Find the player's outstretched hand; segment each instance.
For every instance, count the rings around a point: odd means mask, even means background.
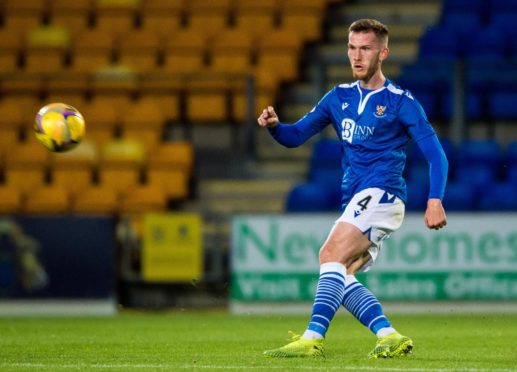
[[[445,226],[447,223],[446,215],[440,199],[429,199],[427,204],[427,208],[425,214],[425,221],[428,228],[437,230]]]
[[[263,111],[258,118],[258,124],[262,127],[268,127],[268,128],[277,126],[279,122],[279,121],[278,117],[273,107],[272,106],[268,106],[267,108],[263,110]]]

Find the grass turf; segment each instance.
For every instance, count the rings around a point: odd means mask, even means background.
[[[517,314],[475,315],[407,315],[389,317],[399,331],[412,337],[415,343],[414,353],[407,358],[386,360],[369,360],[366,356],[375,343],[375,337],[351,316],[339,314],[333,322],[326,341],[326,359],[274,359],[261,356],[264,350],[284,345],[288,330],[301,332],[307,323],[307,316],[233,316],[222,313],[199,313],[180,312],[163,314],[125,314],[113,317],[85,318],[0,318],[0,371],[60,371],[64,370],[85,371],[137,371],[142,370],[165,371],[190,370],[273,371],[315,370],[324,371],[342,370],[355,371],[517,371]]]

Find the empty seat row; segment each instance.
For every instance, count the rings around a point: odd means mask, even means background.
[[[2,185],[15,188],[24,197],[28,197],[36,190],[46,187],[57,186],[65,190],[68,195],[74,197],[81,196],[84,189],[96,186],[108,187],[121,196],[131,192],[135,188],[149,186],[161,190],[168,200],[183,200],[190,195],[189,183],[192,177],[193,167],[193,146],[187,142],[168,142],[147,151],[140,141],[132,140],[115,140],[105,143],[99,151],[92,143],[85,141],[72,151],[60,154],[51,154],[32,138],[14,147],[4,156],[2,164]]]
[[[175,29],[186,25],[197,28],[206,34],[230,26],[236,26],[251,34],[256,34],[278,25],[297,28],[305,36],[314,38],[319,34],[321,15],[327,3],[323,0],[264,0],[259,2],[247,0],[181,1],[108,1],[104,0],[94,1],[76,1],[72,2],[64,0],[42,1],[31,0],[22,6],[13,1],[7,0],[2,13],[3,27],[19,34],[24,34],[27,29],[43,24],[63,26],[75,34],[90,28],[102,29],[107,34],[120,35],[136,28],[142,28],[160,35],[165,35]]]

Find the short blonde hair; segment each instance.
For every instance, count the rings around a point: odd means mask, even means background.
[[[351,24],[349,28],[349,32],[373,32],[376,36],[379,41],[387,46],[388,40],[388,35],[389,31],[387,26],[378,21],[374,19],[360,19],[355,21]]]

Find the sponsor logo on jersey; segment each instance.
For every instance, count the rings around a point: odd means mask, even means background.
[[[349,107],[349,103],[347,102],[343,102],[341,107],[342,109],[343,110],[344,110]]]
[[[342,140],[352,143],[354,139],[355,140],[367,140],[374,135],[374,126],[359,125],[353,120],[348,118],[342,119],[341,126],[342,129],[341,134]]]
[[[374,114],[375,116],[380,118],[381,117],[385,116],[386,106],[377,105],[376,108],[376,110]]]

